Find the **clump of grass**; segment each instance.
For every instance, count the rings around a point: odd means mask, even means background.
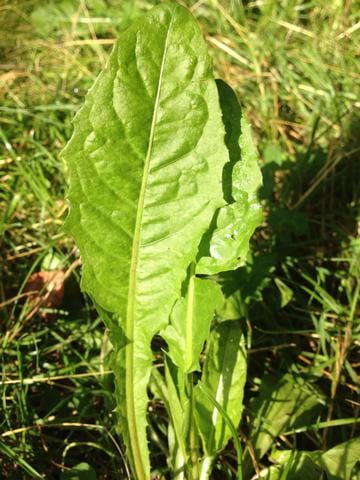
[[[360,343],[359,316],[359,170],[356,163],[360,147],[358,138],[360,73],[357,59],[360,30],[357,21],[360,12],[355,2],[305,2],[298,0],[277,1],[214,2],[186,2],[200,22],[212,50],[218,74],[232,85],[255,128],[264,176],[263,199],[267,218],[253,241],[253,259],[231,279],[224,278],[224,288],[237,295],[243,316],[249,328],[250,362],[245,416],[240,437],[251,454],[251,444],[247,442],[252,416],[252,398],[258,395],[263,376],[291,371],[315,385],[325,398],[319,420],[332,426],[331,420],[359,417],[356,351]],[[112,423],[111,375],[105,374],[103,335],[101,324],[79,289],[78,254],[72,242],[60,229],[66,212],[66,168],[58,155],[71,133],[71,119],[106,59],[116,36],[131,20],[157,2],[137,1],[23,2],[19,0],[0,6],[1,27],[0,52],[0,140],[3,148],[0,158],[0,251],[2,267],[0,277],[1,352],[1,404],[0,463],[4,479],[31,477],[27,466],[51,479],[82,460],[89,461],[102,479],[128,475],[120,454],[122,448]],[[68,273],[63,304],[49,312],[33,311],[24,289],[31,274],[49,268],[49,255],[57,259],[57,268]],[[356,435],[356,425],[344,424],[275,438],[274,448],[326,449]],[[166,470],[161,447],[166,438],[166,422],[161,405],[155,399],[150,406],[156,420],[152,433],[153,452],[160,470]],[[217,465],[214,478],[231,478],[234,467],[234,450],[231,444]],[[252,458],[256,470],[269,460]]]

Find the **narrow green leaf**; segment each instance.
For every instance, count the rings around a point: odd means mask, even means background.
[[[262,218],[261,207],[258,197],[258,191],[262,183],[261,173],[258,164],[257,152],[252,139],[250,126],[244,117],[241,117],[241,111],[235,94],[229,86],[220,80],[218,86],[221,106],[226,132],[225,142],[229,151],[230,160],[224,169],[223,178],[224,197],[229,204],[219,210],[216,221],[216,228],[209,231],[203,241],[201,257],[197,265],[196,273],[209,274],[215,274],[223,271],[232,270],[244,265],[249,248],[249,242],[254,230],[260,225]]]
[[[165,363],[165,370],[166,384],[163,377],[156,368],[152,370],[152,381],[150,385],[154,394],[162,400],[169,415],[168,437],[169,449],[169,464],[171,464],[174,472],[178,474],[178,478],[184,478],[184,472],[185,466],[188,460],[187,451],[185,440],[184,428],[185,424],[184,413],[184,409],[182,405],[167,361]]]
[[[218,325],[211,333],[201,381],[204,386],[226,413],[233,424],[237,427],[241,418],[242,408],[243,391],[246,380],[246,365],[245,342],[239,323],[234,321],[225,321]],[[223,449],[231,437],[232,433],[220,411],[200,388],[195,386],[195,417],[202,441],[204,451],[208,457],[213,457]]]
[[[4,443],[0,441],[0,453],[1,453],[12,459],[18,465],[32,478],[36,479],[37,480],[43,480],[45,476],[41,474],[37,471],[25,460],[16,452],[9,447],[9,446]]]
[[[226,411],[221,405],[213,396],[211,392],[203,385],[201,380],[197,385],[200,390],[204,393],[221,415],[227,426],[230,430],[232,435],[235,447],[237,454],[237,480],[243,480],[242,469],[242,449],[240,440],[238,436],[236,428],[233,423]],[[200,474],[201,480],[209,477],[211,472],[211,463],[214,457],[205,457],[202,462],[201,475]]]
[[[313,424],[309,423],[300,427],[295,428],[285,432],[282,432],[282,435],[286,436],[289,435],[294,435],[300,433],[311,431],[317,431],[321,429],[347,425],[355,425],[356,423],[360,423],[360,419],[355,417],[351,417],[349,418],[341,418],[333,420],[323,421],[317,421]]]
[[[146,429],[147,386],[151,370],[152,357],[150,346],[152,337],[167,325],[170,312],[180,292],[188,266],[196,259],[199,240],[207,229],[216,210],[224,204],[220,177],[228,158],[218,97],[210,60],[201,32],[189,11],[178,5],[164,4],[155,8],[121,34],[105,68],[86,97],[85,105],[76,116],[74,134],[64,153],[70,172],[70,211],[67,226],[79,246],[83,261],[83,286],[105,315],[112,338],[118,339],[116,363],[114,367],[121,426],[136,477],[142,479],[150,477]],[[126,347],[118,352],[125,339]]]
[[[171,322],[161,334],[168,344],[169,349],[168,354],[172,360],[179,368],[181,373],[184,374],[200,370],[199,359],[204,343],[208,336],[216,307],[219,305],[222,299],[221,289],[214,281],[197,278],[192,275],[189,280],[188,290],[185,298],[181,298],[176,302],[171,315]]]

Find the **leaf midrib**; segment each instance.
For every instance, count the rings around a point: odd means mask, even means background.
[[[195,291],[195,266],[193,263],[190,268],[190,274],[188,290],[188,298],[186,316],[186,328],[185,353],[186,357],[185,364],[185,374],[189,371],[193,365],[193,319],[194,313]]]
[[[126,374],[125,385],[125,393],[127,418],[132,449],[133,461],[139,479],[147,478],[142,459],[141,447],[138,439],[136,419],[134,392],[134,357],[133,352],[134,348],[135,304],[135,297],[137,286],[137,270],[139,259],[139,255],[142,224],[146,190],[149,176],[150,163],[153,147],[156,123],[160,101],[160,97],[168,45],[169,34],[173,20],[173,15],[170,21],[165,40],[164,47],[157,88],[149,136],[149,142],[144,164],[144,168],[138,203],[132,248],[132,254],[130,267],[128,297],[127,307],[126,330],[126,336],[130,343],[126,346],[125,370]]]

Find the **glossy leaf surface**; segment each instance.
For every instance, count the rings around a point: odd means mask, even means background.
[[[121,34],[105,68],[86,97],[85,105],[76,116],[74,134],[64,153],[70,171],[70,214],[66,225],[79,246],[83,261],[83,288],[95,301],[107,322],[118,356],[115,371],[120,420],[137,478],[149,478],[149,468],[146,426],[147,387],[152,361],[150,345],[152,337],[167,325],[170,312],[180,292],[189,265],[196,257],[199,241],[208,227],[216,209],[224,205],[221,181],[223,167],[228,161],[228,152],[224,143],[224,133],[216,86],[213,78],[211,64],[200,30],[189,12],[179,5],[165,4],[152,10]],[[118,351],[125,342],[125,349]]]
[[[223,183],[224,197],[228,204],[219,210],[216,221],[216,227],[208,232],[202,254],[197,266],[197,273],[206,274],[215,274],[223,271],[232,270],[244,265],[249,248],[249,241],[254,231],[259,225],[262,219],[261,207],[258,197],[258,191],[262,183],[262,176],[258,165],[256,149],[252,139],[250,126],[245,118],[241,116],[241,111],[235,94],[230,87],[221,81],[217,82],[226,134],[225,140],[229,153],[230,160],[225,167],[223,174]]]

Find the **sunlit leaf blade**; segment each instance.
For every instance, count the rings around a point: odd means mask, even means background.
[[[73,136],[64,153],[70,171],[70,214],[66,225],[79,246],[83,261],[83,288],[112,320],[107,322],[110,328],[123,332],[112,334],[112,338],[126,338],[127,343],[122,364],[114,366],[118,400],[122,408],[120,421],[137,478],[149,478],[149,466],[146,427],[147,386],[151,368],[151,354],[150,343],[153,336],[167,325],[170,312],[180,292],[188,266],[196,257],[199,240],[208,227],[216,209],[224,204],[220,179],[224,165],[228,160],[228,152],[224,143],[224,132],[216,87],[206,46],[196,22],[185,8],[170,4],[164,4],[152,10],[121,34],[105,68],[86,97],[85,104],[74,120],[75,128]]]
[[[209,231],[203,242],[203,251],[197,266],[197,273],[208,274],[214,274],[224,271],[236,269],[244,264],[249,248],[249,241],[254,231],[262,221],[261,207],[258,197],[258,191],[262,183],[262,179],[256,149],[253,142],[249,123],[241,115],[241,111],[235,94],[228,85],[221,81],[217,81],[221,106],[226,132],[225,140],[229,151],[230,161],[224,169],[223,178],[224,197],[229,204],[220,209],[216,221],[216,228]]]
[[[196,370],[200,370],[199,359],[205,341],[208,336],[216,307],[221,304],[222,296],[220,286],[213,281],[197,278],[192,275],[189,280],[188,290],[185,298],[180,298],[175,304],[171,316],[171,322],[161,334],[168,344],[169,349],[168,354],[183,374],[189,373]]]
[[[237,321],[225,321],[218,325],[211,333],[201,381],[207,390],[226,412],[233,424],[237,427],[241,418],[242,410],[243,391],[246,380],[246,357],[244,336]],[[195,387],[195,418],[201,437],[204,450],[207,457],[213,457],[225,447],[231,436],[231,432],[225,420],[219,411],[199,387]]]

